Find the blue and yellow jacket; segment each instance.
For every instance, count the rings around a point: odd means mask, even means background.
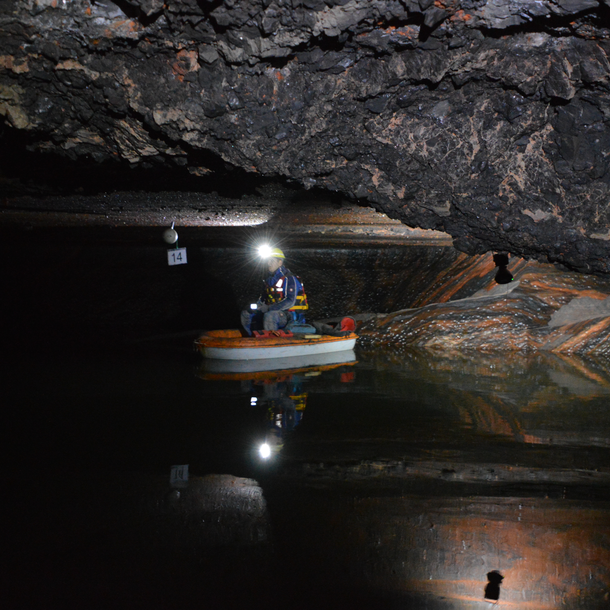
[[[307,299],[303,285],[299,278],[291,273],[287,268],[282,265],[274,274],[265,280],[265,296],[264,300],[269,306],[269,311],[274,311],[287,310],[291,311],[308,309]]]

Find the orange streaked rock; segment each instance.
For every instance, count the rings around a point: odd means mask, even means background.
[[[610,319],[601,308],[599,312],[578,315],[573,320],[568,316],[561,325],[548,326],[552,316],[575,299],[583,297],[599,301],[610,297],[610,281],[580,274],[560,272],[552,266],[522,261],[509,265],[515,276],[515,282],[501,287],[493,282],[469,298],[449,302],[456,286],[475,275],[489,273],[490,268],[489,256],[478,261],[470,262],[462,274],[454,275],[447,286],[443,285],[428,295],[421,307],[377,316],[366,321],[359,330],[363,349],[385,346],[400,350],[410,347],[441,349],[473,349],[487,351],[534,351],[541,350],[557,352],[601,355],[610,354]],[[432,296],[436,302],[429,303]]]

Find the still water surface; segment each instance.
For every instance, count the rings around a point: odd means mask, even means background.
[[[517,608],[607,608],[610,583],[610,373],[609,362],[549,356],[409,353],[398,358],[390,354],[345,354],[344,362],[272,372],[244,373],[210,366],[186,349],[161,348],[145,343],[93,353],[54,353],[35,358],[17,358],[10,367],[7,386],[11,463],[19,467],[4,475],[15,536],[7,578],[11,607],[114,607],[258,607],[278,600],[288,607],[483,608],[492,600]],[[178,488],[169,484],[172,465],[189,465],[189,482]],[[489,590],[495,569],[504,577]],[[262,443],[269,445],[269,458],[259,454]]]

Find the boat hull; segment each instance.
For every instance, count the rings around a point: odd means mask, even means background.
[[[204,357],[212,359],[231,360],[253,360],[283,358],[301,356],[307,356],[351,350],[355,347],[357,336],[354,332],[342,337],[338,337],[326,335],[300,335],[256,338],[248,337],[242,337],[240,331],[211,331],[201,336],[195,343]]]
[[[278,380],[294,374],[309,374],[313,371],[326,371],[345,366],[352,366],[357,362],[354,350],[346,350],[344,351],[305,356],[294,356],[283,358],[245,360],[204,359],[198,375],[206,380],[239,380],[243,379]]]

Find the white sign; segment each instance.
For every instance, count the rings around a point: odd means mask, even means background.
[[[180,248],[168,250],[168,265],[172,266],[174,265],[187,264],[187,259],[186,248]]]
[[[188,482],[188,464],[186,465],[175,465],[171,467],[170,480],[170,485],[173,487],[178,487],[186,485]]]

